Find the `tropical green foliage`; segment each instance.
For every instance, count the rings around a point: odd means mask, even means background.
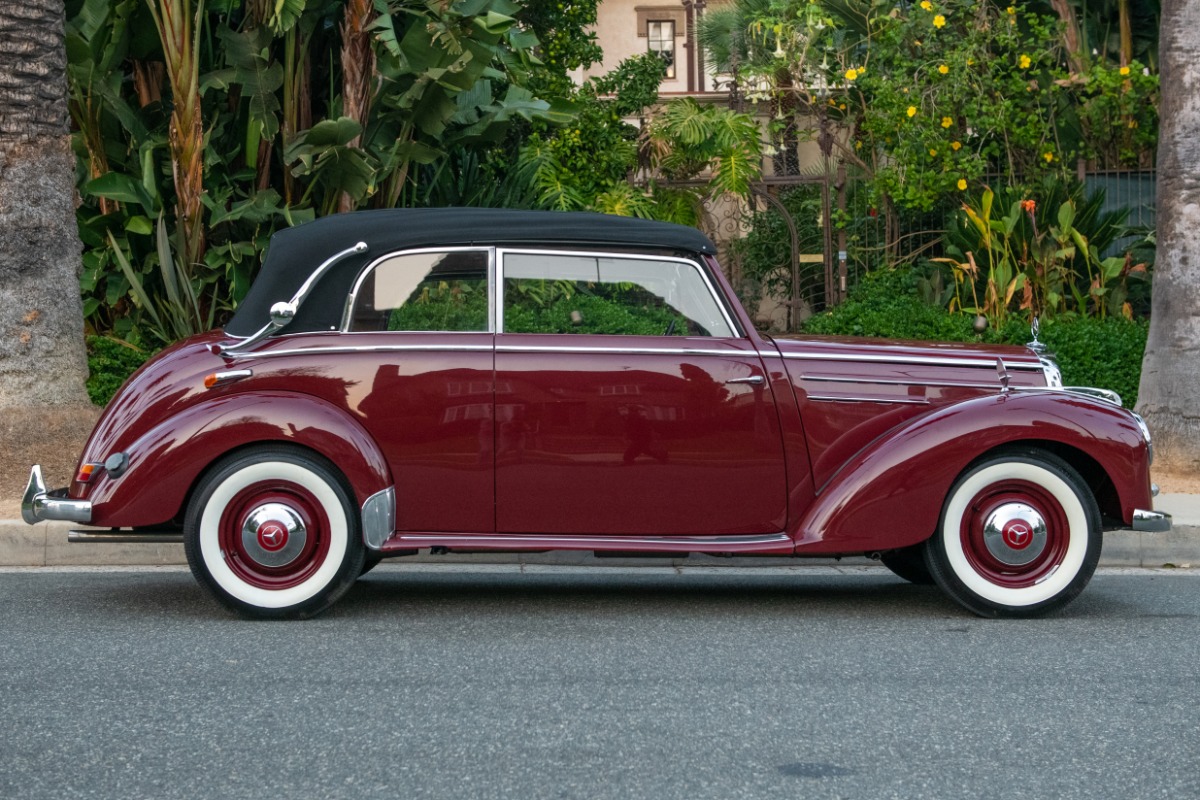
[[[521,152],[521,168],[530,174],[539,204],[560,210],[590,209],[606,213],[657,219],[693,225],[698,224],[704,199],[725,193],[747,195],[751,182],[760,176],[762,153],[761,130],[752,116],[681,97],[661,105],[646,116],[641,131],[621,119],[644,111],[655,103],[664,65],[657,55],[649,53],[624,61],[612,74],[586,82],[573,96],[578,115],[574,123],[554,130],[543,129],[529,138]],[[643,185],[633,186],[628,178],[639,168],[639,158],[644,159]]]
[[[1081,186],[1067,193],[1062,183],[1050,182],[1038,198],[1007,190],[997,195],[987,188],[977,203],[966,203],[952,218],[946,237],[947,258],[933,260],[950,265],[953,275],[954,295],[949,300],[950,309],[986,317],[993,328],[1003,327],[1010,312],[1020,311],[1022,320],[1060,314],[1133,317],[1131,292],[1145,294],[1146,265],[1134,263],[1131,255],[1105,257],[1101,255],[1121,232],[1127,212],[1103,212],[1104,192],[1085,196]]]
[[[1071,175],[1079,158],[1101,160],[1105,167],[1136,166],[1153,153],[1157,128],[1158,76],[1119,47],[1119,61],[1106,60],[1107,48],[1093,56],[1079,48],[1079,25],[1069,3],[1055,4],[1070,14],[1071,26],[1039,4],[970,0],[927,0],[899,6],[887,0],[737,0],[729,11],[711,15],[700,30],[723,69],[733,72],[749,94],[771,100],[777,111],[816,115],[826,144],[873,181],[881,206],[926,210],[977,185],[984,175],[1001,173],[1014,183],[1044,175]],[[1095,19],[1087,15],[1083,28],[1093,31]]]
[[[458,200],[502,200],[502,194],[462,196],[463,179],[510,160],[491,156],[518,124],[566,122],[568,108],[536,97],[527,87],[546,66],[537,58],[538,38],[516,20],[524,10],[510,0],[387,0],[366,9],[367,52],[358,62],[346,61],[342,25],[354,6],[328,0],[289,0],[283,3],[182,0],[156,0],[150,7],[136,0],[70,0],[67,35],[76,152],[80,160],[80,228],[87,249],[82,284],[89,327],[139,342],[162,344],[221,319],[245,293],[272,230],[338,210],[438,200],[457,189]],[[558,19],[565,41],[576,41],[565,16]],[[542,5],[539,20],[554,17],[553,6]],[[366,86],[366,103],[349,103]]]

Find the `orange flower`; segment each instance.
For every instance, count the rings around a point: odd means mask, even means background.
[[[1031,199],[1021,201],[1020,205],[1022,210],[1031,215],[1036,211],[1036,202]]]

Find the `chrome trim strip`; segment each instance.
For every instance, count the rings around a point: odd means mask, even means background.
[[[352,319],[353,307],[362,284],[373,269],[385,261],[398,256],[431,253],[470,252],[487,252],[489,263],[488,277],[489,281],[489,325],[493,324],[494,318],[492,311],[495,295],[494,288],[495,284],[494,279],[495,247],[467,246],[455,247],[431,247],[394,251],[380,256],[366,265],[356,277],[346,301],[339,330],[343,333],[381,333],[377,331],[369,331],[351,332],[350,327]],[[462,331],[414,331],[418,333],[454,333]],[[488,331],[470,331],[466,333],[490,333],[495,331],[496,327],[490,327]],[[412,333],[406,331],[394,333]]]
[[[492,345],[458,345],[391,344],[387,345],[358,345],[281,349],[252,353],[253,358],[311,354],[329,354],[424,351],[425,352],[492,352]]]
[[[1071,393],[1092,397],[1119,407],[1123,405],[1122,400],[1119,394],[1113,391],[1101,388],[1080,386],[1063,386],[1061,390]]]
[[[130,530],[95,529],[97,530],[68,530],[68,543],[150,543],[183,544],[183,536],[182,532],[158,531],[149,531],[142,533]]]
[[[1133,514],[1132,525],[1132,530],[1143,532],[1168,532],[1172,526],[1172,515],[1148,510],[1136,509]]]
[[[684,264],[697,270],[734,338],[745,338],[746,335],[715,288],[705,268],[696,261],[684,258],[601,251],[575,250],[550,250],[527,248],[497,247],[497,254],[500,266],[497,278],[496,297],[503,301],[503,267],[504,257],[510,254],[546,255],[555,256],[574,256],[662,262]],[[496,331],[503,332],[503,302],[498,302],[499,306]]]
[[[471,543],[492,546],[498,545],[509,546],[516,545],[546,547],[553,550],[554,545],[588,545],[587,550],[598,543],[617,545],[651,545],[684,551],[690,548],[703,550],[733,545],[756,545],[789,544],[793,541],[787,533],[742,536],[730,535],[687,537],[592,536],[588,535],[569,536],[514,534],[450,534],[402,533],[395,538],[406,543],[437,542],[469,539]]]
[[[498,344],[495,349],[500,352],[552,353],[556,352],[571,353],[611,354],[630,355],[702,355],[736,357],[744,357],[758,355],[753,351],[727,350],[692,348],[647,348],[587,346],[521,345],[508,345]],[[554,334],[506,334],[510,336],[539,335],[556,335]]]
[[[253,371],[250,369],[232,370],[220,371],[213,373],[214,381],[212,388],[219,385],[244,378],[253,376]]]
[[[816,402],[863,402],[887,404],[916,404],[927,405],[931,403],[928,399],[895,398],[897,399],[886,398],[849,396],[822,396],[809,394],[806,399]]]
[[[984,367],[995,369],[997,360],[982,358],[957,358],[934,356],[897,356],[862,354],[800,353],[780,353],[785,359],[829,361],[844,361],[860,363],[878,363],[973,367]],[[1008,369],[1032,371],[1043,371],[1041,363],[1013,362],[1004,362]]]
[[[364,502],[362,508],[362,528],[364,544],[372,551],[378,551],[395,531],[395,494],[394,487],[390,486],[385,489],[375,493]]]
[[[49,520],[61,520],[87,524],[91,522],[92,506],[91,501],[49,496],[39,465],[33,465],[22,500],[22,516],[25,522],[32,525]]]
[[[1000,388],[998,383],[977,383],[941,381],[859,378],[840,376],[814,375],[803,374],[799,377],[802,381],[847,383],[881,385],[921,386],[939,388],[961,388],[994,389]]]

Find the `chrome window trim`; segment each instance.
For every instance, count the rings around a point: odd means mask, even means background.
[[[491,352],[493,348],[492,344],[481,345],[390,344],[384,345],[351,345],[319,346],[308,348],[293,348],[256,352],[248,355],[255,358],[315,354],[339,354],[385,352],[410,352],[414,351],[435,352]],[[490,333],[481,331],[470,335],[490,336]]]
[[[503,294],[504,288],[504,259],[510,254],[519,254],[549,256],[572,256],[596,258],[617,258],[627,260],[654,261],[681,264],[691,267],[697,271],[720,313],[732,333],[731,337],[717,336],[703,337],[716,339],[727,338],[747,338],[745,332],[738,324],[712,282],[704,266],[695,260],[687,258],[606,251],[560,249],[546,249],[519,247],[496,247],[498,265],[495,292],[497,306],[496,331],[500,333],[507,333],[503,328],[504,314]],[[618,336],[624,334],[608,334]]]
[[[662,348],[638,347],[577,346],[496,344],[496,352],[519,353],[560,353],[638,355],[683,355],[741,357],[757,354],[752,351],[710,349],[706,348],[666,347]],[[518,336],[529,335],[540,335],[553,336],[562,334],[513,334]],[[595,334],[623,338],[620,334]]]
[[[900,356],[865,354],[803,353],[780,353],[783,358],[791,360],[842,361],[860,363],[875,363],[970,367],[975,368],[986,367],[992,369],[996,368],[997,359],[965,358],[957,358],[941,356]],[[1018,362],[1006,362],[1004,366],[1008,369],[1031,371],[1042,371],[1043,367],[1040,363]]]
[[[345,304],[341,323],[337,331],[343,333],[492,333],[496,331],[494,310],[495,296],[495,278],[496,250],[495,246],[452,246],[450,247],[424,247],[394,251],[380,256],[363,267],[355,279]],[[350,325],[352,321],[353,307],[362,284],[370,273],[383,262],[399,256],[433,253],[450,253],[453,252],[486,252],[488,257],[488,267],[487,271],[489,308],[488,313],[489,330],[482,331],[350,331]]]
[[[816,395],[808,394],[805,399],[815,402],[862,402],[886,404],[923,405],[930,405],[929,399],[904,398],[886,398],[850,396]]]
[[[932,381],[889,379],[859,378],[827,375],[809,375],[801,374],[801,381],[853,383],[858,384],[919,386],[938,388],[953,388],[996,389],[1000,388],[999,383],[978,383],[943,381]]]

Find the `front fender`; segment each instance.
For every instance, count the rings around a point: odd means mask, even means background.
[[[1089,455],[1106,473],[1119,496],[1119,506],[1126,522],[1131,520],[1135,508],[1151,508],[1147,444],[1130,412],[1087,397],[1061,392],[1016,392],[982,397],[939,408],[893,430],[847,461],[800,519],[792,532],[798,553],[849,553],[891,549],[919,543],[934,533],[944,501],[955,479],[976,459],[995,448],[1008,444],[1051,443],[1070,447]]]
[[[129,461],[126,471],[116,479],[104,471],[89,493],[93,511],[91,524],[103,527],[136,527],[161,525],[179,517],[195,482],[211,464],[227,453],[249,444],[287,442],[308,448],[328,458],[347,477],[360,507],[370,496],[392,485],[389,467],[381,451],[362,425],[346,412],[321,399],[299,393],[258,391],[252,394],[233,394],[187,408],[178,414],[165,419],[124,449]]]

